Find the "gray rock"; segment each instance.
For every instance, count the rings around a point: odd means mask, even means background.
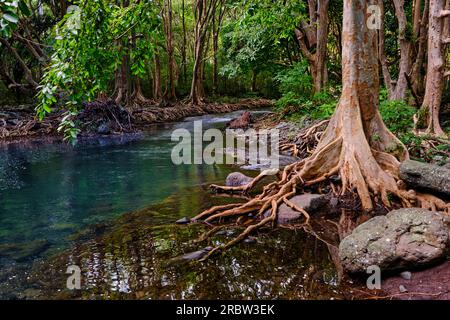
[[[245,185],[249,183],[254,179],[239,172],[233,172],[227,176],[225,184],[227,185],[225,186],[241,186]]]
[[[249,238],[245,238],[243,241],[243,243],[248,244],[253,244],[257,242],[256,238],[252,237],[247,237]]]
[[[208,246],[200,250],[185,254],[181,256],[171,259],[170,262],[177,262],[199,260],[205,256],[212,250],[213,250],[213,247]]]
[[[307,194],[298,195],[288,200],[310,213],[322,208],[323,207],[328,204],[329,200],[325,195],[315,194],[305,193]],[[286,224],[294,222],[302,218],[303,216],[302,214],[292,209],[283,203],[279,208],[278,215],[278,224]],[[268,209],[264,214],[265,217],[269,216],[271,212]]]
[[[407,271],[403,271],[405,272],[401,272],[400,275],[403,279],[407,280],[411,280],[412,276],[411,272]]]
[[[407,160],[402,163],[400,167],[400,176],[410,187],[423,188],[433,191],[443,193],[450,196],[450,170],[444,167],[435,165],[428,164],[410,160]]]
[[[399,287],[399,291],[402,293],[408,292],[408,291],[404,285],[400,285]]]
[[[185,217],[183,218],[182,218],[176,221],[175,223],[178,224],[188,224],[192,221],[189,218]]]
[[[365,272],[369,266],[376,265],[385,270],[395,270],[424,265],[445,256],[450,237],[450,225],[447,217],[442,214],[418,208],[409,208],[392,211],[385,216],[375,217],[355,228],[351,234],[342,240],[339,247],[339,256],[345,270],[352,273]]]

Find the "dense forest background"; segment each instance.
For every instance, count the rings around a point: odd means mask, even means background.
[[[168,106],[180,101],[199,105],[209,101],[229,103],[241,98],[258,97],[277,99],[277,106],[284,116],[299,119],[306,115],[316,118],[331,117],[341,92],[342,16],[342,0],[251,1],[245,0],[150,0],[122,1],[100,0],[79,1],[53,0],[1,0],[0,77],[1,105],[33,104],[41,118],[54,109],[62,109],[74,114],[82,108],[83,102],[108,98],[131,109],[148,105]],[[431,92],[426,94],[429,47],[430,5],[446,7],[445,1],[401,0],[379,1],[381,22],[378,43],[379,75],[384,86],[381,92],[381,110],[385,121],[392,131],[408,131],[416,114],[416,126],[427,129],[427,118],[432,118],[429,100],[439,100]],[[448,18],[440,24],[441,49],[445,62],[440,68],[441,85],[436,88],[442,96],[441,121],[448,118],[449,83],[445,65],[448,61]],[[445,128],[449,125],[445,122],[440,125]],[[417,111],[425,104],[422,112]]]

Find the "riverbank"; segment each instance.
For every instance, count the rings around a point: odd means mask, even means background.
[[[111,101],[87,103],[74,120],[80,130],[80,137],[119,135],[126,133],[133,133],[145,131],[149,127],[155,124],[180,121],[187,117],[211,114],[220,114],[245,109],[269,108],[273,106],[273,101],[265,99],[244,99],[236,103],[207,103],[198,106],[179,103],[173,106],[163,108],[151,105],[133,110],[128,110],[116,105]],[[62,134],[57,130],[64,115],[60,112],[51,113],[42,121],[37,120],[32,106],[6,106],[0,108],[0,143],[7,143],[23,141],[27,138],[44,138],[59,141],[63,138]]]

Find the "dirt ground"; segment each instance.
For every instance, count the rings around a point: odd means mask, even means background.
[[[447,260],[439,265],[419,271],[411,271],[412,276],[410,280],[406,280],[399,275],[391,277],[382,282],[382,288],[389,297],[393,299],[410,300],[450,300],[450,260]],[[399,286],[403,286],[407,291],[402,293]]]

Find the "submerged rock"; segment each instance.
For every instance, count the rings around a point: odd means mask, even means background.
[[[315,194],[305,193],[307,194],[298,195],[288,200],[297,206],[302,208],[308,212],[312,212],[322,208],[323,207],[328,204],[329,201],[326,195]],[[284,203],[279,207],[278,214],[278,224],[286,224],[294,222],[302,218],[303,214],[289,207]],[[266,217],[270,215],[270,210],[267,210],[264,215]]]
[[[178,262],[184,262],[196,260],[199,260],[205,256],[212,250],[213,250],[213,247],[209,246],[200,250],[185,254],[174,258],[170,260],[171,263]]]
[[[400,169],[400,176],[410,187],[423,188],[433,191],[450,195],[450,170],[444,167],[410,160],[402,162]]]
[[[227,186],[233,186],[233,187],[246,185],[246,184],[250,183],[253,179],[253,178],[247,176],[239,172],[235,172],[231,173],[227,176],[225,184]]]
[[[450,237],[450,220],[442,214],[418,208],[409,208],[392,211],[385,216],[375,217],[355,228],[351,234],[343,239],[339,247],[339,255],[344,269],[351,273],[360,272],[365,272],[369,266],[375,265],[384,270],[394,270],[425,265],[445,256]]]

